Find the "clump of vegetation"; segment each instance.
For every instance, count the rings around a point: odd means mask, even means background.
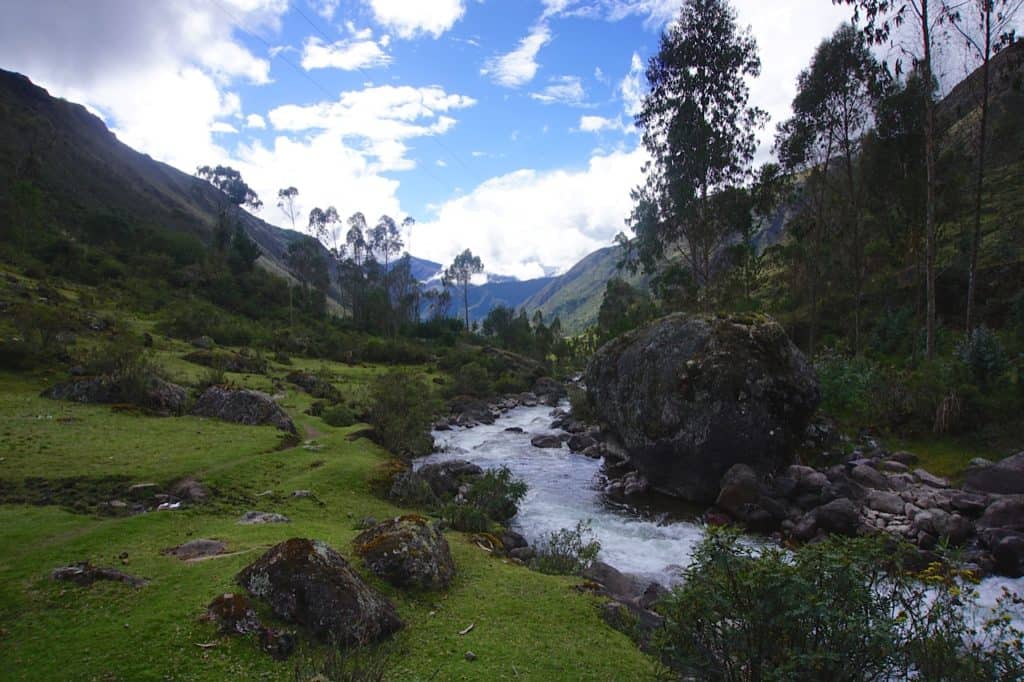
[[[371,386],[368,419],[374,429],[379,443],[394,454],[401,456],[417,456],[429,454],[433,444],[429,433],[432,419],[435,410],[430,387],[419,376],[407,371],[395,370],[377,377]]]
[[[531,566],[542,573],[560,575],[578,575],[595,560],[601,548],[600,542],[595,538],[589,521],[579,521],[574,528],[563,528],[545,535],[535,544],[536,555],[532,562]]]
[[[964,364],[977,384],[984,388],[991,386],[1002,374],[1007,369],[1007,360],[1006,355],[997,335],[984,325],[973,330],[957,347],[957,356]]]
[[[1019,679],[1024,672],[1024,651],[1020,632],[1011,626],[1004,601],[999,613],[976,624],[977,594],[964,584],[970,574],[936,563],[919,575],[904,571],[900,553],[880,539],[833,539],[789,552],[774,548],[752,548],[731,531],[714,531],[705,536],[684,574],[684,582],[658,605],[666,624],[653,638],[653,651],[666,665],[681,674],[709,680],[800,679],[885,680],[918,676],[922,679],[975,680]]]
[[[567,389],[571,408],[571,412],[574,418],[584,423],[593,424],[600,420],[594,408],[587,395],[586,391],[576,386],[568,386]]]
[[[386,646],[358,647],[329,646],[324,654],[318,649],[310,648],[299,657],[294,669],[294,682],[382,682],[389,678],[389,664],[390,652]]]
[[[322,413],[321,417],[326,424],[333,427],[340,428],[349,427],[356,423],[356,418],[351,409],[343,405],[337,405],[327,409]]]
[[[508,524],[518,511],[518,505],[528,491],[526,483],[514,477],[510,469],[503,466],[497,469],[488,470],[484,475],[472,482],[463,497],[449,502],[440,510],[442,516],[454,529],[469,532],[483,532],[491,530],[494,525],[504,526]]]
[[[455,371],[449,391],[452,396],[467,396],[485,398],[493,394],[494,389],[489,374],[485,368],[476,362],[469,362]]]

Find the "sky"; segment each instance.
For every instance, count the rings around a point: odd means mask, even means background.
[[[631,210],[630,190],[641,183],[645,154],[631,121],[645,92],[644,67],[657,50],[662,29],[679,13],[680,0],[3,0],[0,7],[0,68],[23,73],[55,95],[84,104],[130,146],[190,174],[200,165],[227,164],[239,169],[265,202],[258,216],[282,227],[293,226],[276,205],[277,190],[291,185],[299,189],[297,229],[304,229],[309,209],[334,205],[343,217],[361,210],[372,224],[381,214],[417,220],[405,239],[411,254],[445,264],[466,247],[482,257],[488,272],[525,279],[564,272],[588,253],[611,244]],[[761,159],[767,159],[775,125],[788,116],[797,76],[817,47],[850,13],[826,0],[733,0],[741,27],[749,26],[759,45],[763,75],[751,84],[752,102],[768,111],[773,120],[762,133]]]

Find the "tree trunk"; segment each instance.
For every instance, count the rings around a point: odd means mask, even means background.
[[[977,153],[977,167],[974,222],[970,253],[970,263],[966,310],[966,332],[970,333],[974,325],[978,262],[981,239],[981,226],[987,135],[987,126],[990,92],[991,26],[991,8],[985,12],[985,41],[983,57],[981,115]]]
[[[926,196],[926,219],[925,230],[926,242],[925,265],[926,289],[926,355],[929,360],[935,357],[936,325],[936,237],[935,216],[936,188],[935,131],[935,105],[933,97],[934,80],[932,66],[932,55],[930,35],[930,20],[928,0],[921,0],[921,25],[924,54],[923,70],[927,91],[925,102],[925,143],[927,191]]]
[[[468,333],[470,329],[469,323],[468,302],[468,286],[469,280],[467,278],[464,284],[464,302],[465,324],[465,328]]]

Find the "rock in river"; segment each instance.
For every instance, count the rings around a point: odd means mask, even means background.
[[[597,352],[586,373],[589,403],[627,449],[631,463],[648,479],[655,490],[693,501],[708,503],[715,501],[721,478],[734,464],[743,463],[760,472],[775,470],[790,461],[792,449],[798,442],[821,398],[815,371],[777,323],[764,316],[722,316],[673,314],[610,341]]]

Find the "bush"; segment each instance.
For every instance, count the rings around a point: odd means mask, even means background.
[[[542,573],[558,575],[578,575],[596,559],[601,547],[600,542],[594,538],[590,522],[579,521],[575,528],[564,528],[543,536],[535,545],[536,555],[531,566]]]
[[[848,357],[834,351],[826,351],[816,358],[815,367],[819,378],[822,398],[820,407],[827,413],[833,415],[854,414],[860,416],[870,416],[874,407],[873,389],[879,382],[879,370],[874,363],[863,357]]]
[[[429,433],[435,408],[430,388],[419,376],[407,371],[395,370],[377,377],[371,385],[368,421],[374,428],[379,443],[393,453],[402,456],[417,456],[429,454],[433,446],[432,439]]]
[[[894,310],[886,309],[880,317],[871,334],[869,341],[869,347],[876,353],[891,356],[908,355],[911,350],[914,327],[914,314],[912,308],[905,307]]]
[[[452,396],[469,396],[481,398],[485,398],[493,395],[493,388],[489,374],[485,368],[476,362],[471,362],[459,368],[454,374],[450,390]]]
[[[586,424],[594,424],[598,422],[599,418],[586,392],[578,387],[574,386],[568,386],[567,388],[571,409],[571,413],[574,418]]]
[[[965,365],[974,381],[983,388],[989,387],[1001,376],[1008,366],[1006,355],[997,335],[986,327],[982,326],[973,330],[957,347],[957,356]]]
[[[977,633],[971,622],[977,607],[976,593],[963,585],[965,573],[935,564],[917,576],[903,570],[903,551],[876,538],[849,539],[835,538],[791,552],[776,548],[755,549],[730,531],[713,531],[704,538],[683,576],[684,582],[656,607],[665,618],[665,626],[653,636],[653,650],[666,665],[683,675],[722,681],[813,679],[828,680],[883,680],[912,678],[954,680],[1019,679],[1024,672],[1024,653],[1019,634],[1002,615],[985,621]]]
[[[505,466],[495,469],[489,470],[471,484],[461,500],[447,504],[442,511],[442,516],[454,529],[470,532],[488,531],[493,524],[505,525],[518,513],[518,504],[526,494],[527,488],[525,482],[514,478],[512,472]]]
[[[348,407],[342,405],[338,405],[325,410],[321,417],[325,423],[330,426],[338,428],[349,427],[356,423],[356,419],[353,413]]]

